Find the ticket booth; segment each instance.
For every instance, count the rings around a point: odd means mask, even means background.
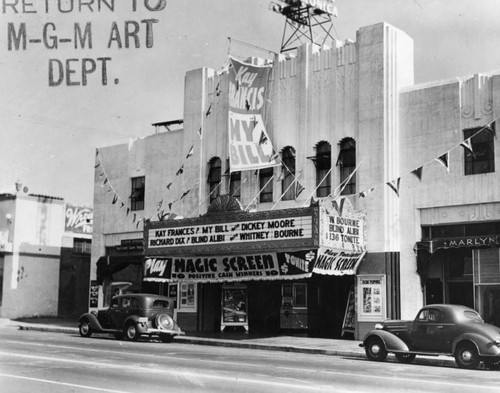
[[[282,300],[280,314],[280,329],[307,329],[309,326],[308,320],[307,285],[306,283],[284,283],[282,286]]]

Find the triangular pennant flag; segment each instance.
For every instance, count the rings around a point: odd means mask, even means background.
[[[163,199],[161,200],[157,203],[157,211],[158,211],[160,210],[163,203]]]
[[[186,191],[182,194],[182,195],[179,200],[181,200],[189,194],[190,190],[190,189]]]
[[[123,208],[125,204],[123,201],[121,201],[120,208]]]
[[[494,124],[494,122],[490,125],[489,123],[486,127],[485,125],[485,129],[492,133],[493,136],[496,137],[496,132]]]
[[[112,204],[115,204],[117,202],[118,198],[119,197],[115,194],[113,198]]]
[[[198,131],[198,133],[201,139],[202,136],[202,127],[201,125]]]
[[[220,82],[219,82],[216,87],[215,89],[216,95],[217,96],[219,96],[221,92],[220,92],[219,88]]]
[[[194,144],[190,149],[186,156],[186,160],[187,159],[191,156],[193,155],[194,149]]]
[[[210,116],[211,112],[212,104],[210,104],[209,107],[206,112],[205,116],[208,117],[209,114]]]
[[[370,188],[370,189],[360,192],[359,195],[360,197],[365,198],[369,193],[374,192],[372,191],[376,188]]]
[[[249,101],[247,100],[245,100],[245,107],[247,111],[249,111],[251,107]]]
[[[265,143],[268,139],[264,131],[262,131],[261,134],[259,142],[259,145],[261,145]]]
[[[183,173],[184,169],[184,165],[182,165],[176,173],[176,177],[177,176]]]
[[[343,206],[344,206],[345,198],[341,198],[339,203],[338,200],[334,200],[333,202],[333,206],[337,212],[339,216],[342,216]]]
[[[103,173],[102,171],[99,176],[101,177],[105,175],[104,171]]]
[[[420,182],[422,178],[423,167],[420,167],[416,169],[411,172],[413,174],[419,179]]]
[[[300,183],[301,182],[296,181],[295,192],[295,199],[297,199],[300,194],[305,190],[305,186],[304,188]]]
[[[126,214],[127,217],[130,212],[130,208],[127,207]]]
[[[170,202],[168,205],[168,209],[171,210],[171,209],[173,202]]]
[[[107,184],[108,182],[108,178],[106,177],[103,183],[103,186]]]
[[[276,182],[279,182],[284,180],[285,176],[285,171],[288,172],[287,170],[282,168],[281,172],[279,174],[276,179]]]
[[[98,168],[100,166],[100,162],[98,162],[95,166],[94,168]]]
[[[474,153],[471,141],[471,138],[468,138],[460,143],[460,147],[461,146],[475,158],[476,158],[475,153]]]
[[[449,171],[448,158],[449,152],[446,152],[446,153],[434,159],[443,165],[447,170],[448,171]]]
[[[166,187],[169,191],[173,183],[171,182],[166,186]]]
[[[399,198],[399,194],[400,182],[401,178],[398,178],[394,180],[386,183],[396,194]]]
[[[132,223],[134,223],[136,220],[136,212],[135,214],[134,212],[133,217]]]

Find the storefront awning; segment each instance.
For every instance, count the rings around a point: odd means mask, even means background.
[[[200,283],[213,282],[240,282],[254,280],[287,280],[311,277],[313,266],[317,252],[313,250],[302,250],[304,251],[259,253],[253,254],[201,257],[147,258],[144,264],[143,281],[186,282],[196,282]]]
[[[363,258],[366,253],[365,251],[361,252],[348,252],[321,247],[318,251],[318,255],[313,269],[313,273],[327,275],[355,275],[358,267]]]
[[[130,264],[134,264],[141,265],[143,260],[141,256],[135,255],[124,255],[122,256],[103,256],[99,258],[96,264],[97,266],[97,279],[98,283],[102,284],[105,279],[112,279],[113,274],[122,270],[129,266]]]
[[[459,248],[469,248],[492,247],[500,247],[500,236],[494,235],[488,235],[484,236],[473,236],[463,237],[443,238],[431,240],[420,241],[416,243],[415,248],[416,251],[424,250],[431,254],[440,249]]]

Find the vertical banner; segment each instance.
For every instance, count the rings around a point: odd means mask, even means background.
[[[229,114],[228,119],[230,172],[259,169],[279,165],[275,152],[264,124],[263,117],[268,90],[267,92],[270,65],[257,66],[241,62],[230,57],[231,65],[229,72]]]

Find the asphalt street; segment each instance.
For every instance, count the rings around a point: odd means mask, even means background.
[[[379,363],[357,358],[301,353],[293,353],[176,343],[165,344],[153,339],[136,342],[119,341],[106,336],[82,338],[75,334],[17,330],[14,326],[0,330],[0,384],[2,392],[112,392],[129,393],[143,391],[150,393],[163,392],[393,392],[499,392],[500,372],[485,370],[465,370],[452,367],[432,366],[420,364],[403,364],[393,361]]]

